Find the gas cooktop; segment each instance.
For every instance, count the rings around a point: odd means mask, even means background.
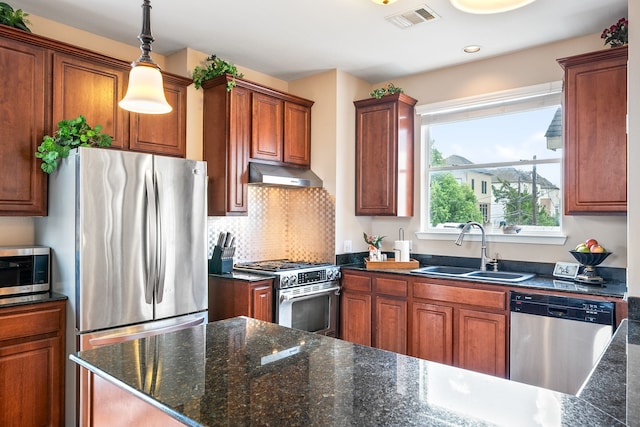
[[[285,259],[281,259],[277,260],[269,260],[253,262],[241,263],[236,264],[234,268],[247,271],[255,271],[278,272],[283,271],[298,270],[330,266],[333,264],[318,262],[294,261]]]
[[[291,261],[287,259],[279,259],[235,264],[234,269],[259,274],[266,274],[275,276],[274,285],[276,289],[281,289],[286,288],[339,280],[340,274],[340,267],[329,263],[321,262]]]

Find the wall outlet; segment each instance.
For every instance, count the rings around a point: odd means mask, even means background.
[[[352,241],[350,240],[345,240],[343,244],[343,251],[344,253],[348,253],[352,252]]]

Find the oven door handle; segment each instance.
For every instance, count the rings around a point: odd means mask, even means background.
[[[304,299],[321,294],[334,292],[338,296],[341,288],[339,285],[335,287],[329,288],[311,292],[305,293],[301,295],[280,295],[280,304],[286,301],[290,301],[296,299]]]

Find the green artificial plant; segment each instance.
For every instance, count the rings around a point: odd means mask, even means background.
[[[43,161],[41,168],[46,173],[50,174],[56,169],[60,159],[68,157],[70,150],[77,147],[111,147],[112,137],[101,132],[102,126],[97,125],[93,128],[87,124],[85,117],[81,115],[74,119],[58,121],[58,129],[53,136],[45,135],[41,144],[37,149],[35,156]]]
[[[26,25],[31,23],[25,18],[30,14],[25,13],[20,9],[15,10],[8,4],[0,1],[0,24],[5,25],[19,29],[28,32],[32,31]]]
[[[212,78],[225,74],[229,74],[234,77],[231,81],[227,82],[227,91],[229,92],[236,84],[235,78],[242,78],[244,75],[238,71],[234,64],[219,58],[214,54],[206,58],[206,63],[203,67],[195,66],[193,73],[193,79],[196,90],[202,86],[203,82]]]
[[[392,83],[388,83],[386,87],[374,89],[370,94],[370,96],[375,97],[373,98],[379,99],[386,95],[394,94],[398,93],[402,93],[404,92],[402,88],[398,87],[397,87]]]

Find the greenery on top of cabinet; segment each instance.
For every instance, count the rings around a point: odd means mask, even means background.
[[[206,62],[204,67],[195,66],[192,77],[196,89],[199,89],[205,81],[218,76],[226,74],[230,74],[233,78],[231,81],[227,82],[227,92],[230,92],[232,88],[236,85],[235,78],[242,78],[244,75],[238,71],[234,64],[219,58],[214,54],[206,58]]]

